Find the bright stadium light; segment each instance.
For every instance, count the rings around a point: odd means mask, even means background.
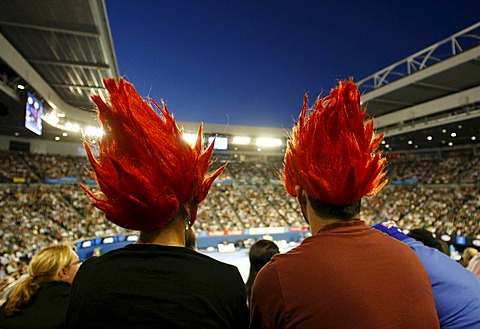
[[[69,131],[78,132],[80,131],[80,127],[79,124],[70,122],[66,122],[64,128]]]
[[[282,140],[277,138],[271,138],[261,137],[256,139],[256,145],[262,147],[277,147],[282,145]]]
[[[187,133],[183,133],[183,138],[190,144],[195,144],[197,140],[198,135],[197,134]]]
[[[52,112],[51,112],[47,114],[42,116],[42,119],[49,124],[54,127],[56,127],[59,122],[59,118]]]
[[[103,136],[104,132],[101,128],[99,128],[91,126],[87,126],[84,131],[85,131],[85,135],[91,137],[99,138]]]
[[[246,136],[234,136],[232,139],[231,144],[243,145],[247,145],[251,143],[251,138]]]

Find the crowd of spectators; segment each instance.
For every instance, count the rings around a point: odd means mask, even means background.
[[[32,154],[0,151],[0,200],[2,241],[0,247],[0,290],[26,272],[26,264],[36,251],[53,242],[65,240],[71,241],[100,236],[111,236],[127,233],[125,229],[113,225],[104,218],[103,213],[91,205],[85,193],[77,184],[88,182],[85,157]],[[460,235],[480,238],[480,156],[441,159],[417,158],[408,160],[403,158],[390,160],[388,171],[390,183],[375,197],[363,200],[361,217],[370,225],[383,220],[393,220],[404,229],[424,228],[436,234]],[[296,200],[287,194],[278,177],[281,162],[231,162],[212,189],[206,201],[200,206],[194,226],[194,230],[213,231],[247,229],[257,227],[301,227],[306,225],[300,213]],[[60,184],[44,184],[49,179],[57,179],[64,177],[76,177],[78,183]],[[418,183],[404,183],[409,179],[416,179]]]

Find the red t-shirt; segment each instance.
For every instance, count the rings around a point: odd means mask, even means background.
[[[439,328],[439,324],[430,282],[422,264],[413,251],[406,245],[378,231],[365,226],[363,221],[356,220],[328,225],[317,234],[304,240],[301,245],[286,253],[277,255],[258,273],[253,287],[251,305],[251,328],[350,328]]]

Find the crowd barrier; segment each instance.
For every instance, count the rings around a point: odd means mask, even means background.
[[[272,227],[267,227],[263,228],[255,228],[230,231],[225,230],[219,231],[197,231],[197,249],[206,249],[211,247],[216,248],[220,245],[233,243],[233,244],[250,239],[259,239],[268,236],[277,241],[285,240],[287,243],[294,242],[300,242],[307,236],[309,232],[307,227],[298,228]],[[128,244],[135,243],[139,237],[137,233],[104,237],[99,237],[88,239],[83,239],[75,242],[76,250],[81,260],[85,260],[94,255],[99,255],[114,249],[120,248]]]
[[[235,244],[250,239],[258,240],[267,236],[275,241],[285,241],[286,243],[303,241],[309,234],[308,227],[297,228],[279,227],[267,227],[263,228],[255,228],[230,231],[197,231],[197,249],[215,248],[232,243]],[[138,239],[138,234],[131,234],[103,237],[99,237],[81,240],[75,242],[77,252],[81,260],[85,260],[95,255],[99,255],[115,249],[120,248],[128,244],[135,243]],[[472,247],[480,249],[480,239],[469,238],[462,236],[457,236],[443,235],[438,237],[450,245],[452,250],[461,251],[468,247]]]

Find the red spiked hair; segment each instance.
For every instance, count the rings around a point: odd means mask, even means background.
[[[225,165],[207,176],[207,172],[213,151],[213,143],[205,150],[203,149],[202,124],[198,131],[198,137],[194,147],[183,139],[183,130],[179,128],[163,100],[161,105],[151,100],[162,116],[158,114],[146,100],[142,99],[132,84],[122,79],[117,83],[114,79],[105,79],[104,84],[110,95],[109,106],[97,95],[91,97],[98,109],[98,116],[105,133],[99,144],[99,160],[95,158],[88,144],[84,140],[84,145],[93,168],[94,172],[89,172],[99,185],[102,193],[95,193],[82,186],[92,200],[92,204],[104,212],[108,220],[122,227],[134,230],[149,231],[161,228],[171,221],[179,210],[180,206],[192,201],[198,204],[204,201],[214,180],[224,169]],[[195,219],[195,214],[192,214],[191,225]]]
[[[361,200],[362,196],[374,196],[387,183],[386,179],[382,181],[385,175],[384,171],[386,160],[381,153],[377,151],[384,134],[375,137],[373,123],[373,119],[365,121],[366,109],[362,111],[360,104],[360,96],[356,85],[351,78],[349,81],[341,81],[338,87],[332,90],[330,95],[324,98],[318,98],[314,105],[313,112],[307,117],[308,96],[304,95],[304,104],[297,123],[293,129],[290,138],[284,160],[284,169],[281,175],[287,191],[291,196],[296,196],[295,186],[300,186],[306,191],[308,195],[324,203],[339,206],[345,206],[352,205]]]

